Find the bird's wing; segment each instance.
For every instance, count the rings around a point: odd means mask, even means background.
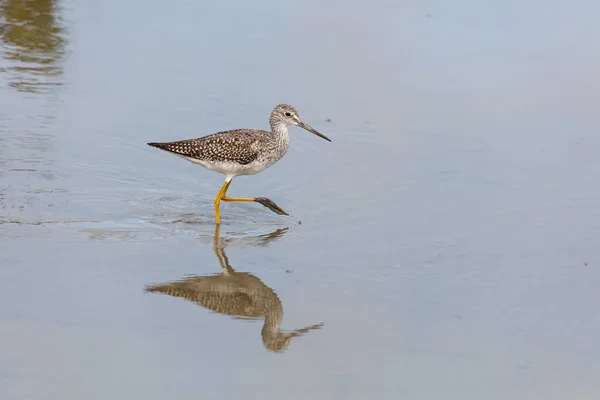
[[[200,138],[164,143],[148,143],[150,146],[159,148],[179,155],[209,162],[234,162],[242,165],[246,165],[254,161],[258,156],[263,140],[261,135],[251,131],[245,130],[231,130],[217,133]]]

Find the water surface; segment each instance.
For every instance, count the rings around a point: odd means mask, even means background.
[[[522,3],[353,1],[245,2],[34,0],[8,0],[0,5],[0,340],[0,395],[1,399],[128,398],[177,398],[456,399],[596,399],[599,395],[600,352],[595,339],[600,336],[599,295],[600,178],[600,123],[596,109],[600,99],[598,6],[592,2],[529,4]],[[292,215],[284,218],[257,204],[222,204],[222,225],[216,237],[212,204],[223,177],[147,146],[146,142],[191,138],[230,128],[266,128],[271,109],[281,101],[295,105],[305,121],[332,139],[331,144],[291,127],[292,145],[284,159],[259,175],[233,180],[231,195],[269,197]],[[319,326],[272,350],[265,343],[263,314],[241,319],[213,311],[184,298],[147,292],[149,286],[222,273],[221,251],[234,271],[250,274],[275,293],[283,311],[282,332]]]

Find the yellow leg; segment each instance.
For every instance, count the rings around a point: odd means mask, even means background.
[[[221,189],[216,197],[214,201],[215,214],[216,220],[216,224],[220,224],[220,203],[221,199],[224,199],[227,190],[231,182],[231,178],[228,178],[224,183]]]
[[[221,200],[229,202],[253,202],[257,200],[254,198],[236,198],[228,197],[225,197],[221,198]]]
[[[257,202],[270,209],[276,213],[282,215],[288,215],[286,212],[269,199],[261,197],[259,198],[243,198],[227,197],[226,193],[229,187],[232,178],[227,178],[221,189],[216,197],[214,201],[215,214],[216,218],[216,225],[220,224],[220,202],[221,200],[229,202]]]

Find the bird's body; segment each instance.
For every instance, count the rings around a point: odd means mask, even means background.
[[[216,223],[220,223],[219,205],[221,200],[226,201],[254,201],[262,204],[279,214],[288,214],[267,198],[227,198],[226,192],[232,179],[236,176],[257,174],[272,165],[284,156],[289,147],[290,141],[287,125],[297,125],[329,141],[329,139],[301,121],[294,107],[280,103],[273,111],[270,118],[271,131],[245,129],[227,130],[199,138],[163,143],[148,143],[148,145],[164,150],[211,170],[222,173],[226,176],[225,182],[215,201]]]
[[[148,145],[168,151],[193,163],[201,165],[206,168],[223,174],[231,178],[241,175],[253,175],[267,168],[283,157],[289,148],[290,138],[285,125],[272,132],[261,130],[239,129],[220,132],[200,138],[166,143],[152,143]]]

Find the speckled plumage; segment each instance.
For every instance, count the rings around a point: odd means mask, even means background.
[[[222,162],[227,161],[236,162],[242,165],[246,165],[253,161],[257,158],[263,143],[268,142],[268,139],[265,134],[258,135],[249,130],[240,129],[220,132],[202,138],[164,143],[150,143],[150,145],[170,152],[200,160],[211,162]]]
[[[274,109],[270,118],[271,131],[247,129],[238,129],[219,132],[199,138],[163,143],[148,143],[148,145],[170,152],[211,169],[231,176],[242,175],[250,175],[261,171],[274,163],[284,156],[289,147],[289,137],[286,121],[280,117],[281,113],[289,112],[297,114],[295,108],[289,105],[281,104]]]
[[[254,201],[264,205],[279,214],[288,214],[270,200],[262,197],[252,198],[228,198],[225,194],[230,182],[235,176],[244,175],[253,175],[271,166],[285,155],[289,147],[290,139],[287,126],[292,125],[298,126],[330,142],[328,138],[301,121],[295,108],[286,104],[279,104],[272,112],[269,120],[272,131],[245,129],[240,129],[224,131],[199,138],[162,143],[152,142],[147,145],[164,150],[209,169],[226,175],[225,183],[215,201],[216,222],[220,224],[219,209],[220,200],[229,201]]]

